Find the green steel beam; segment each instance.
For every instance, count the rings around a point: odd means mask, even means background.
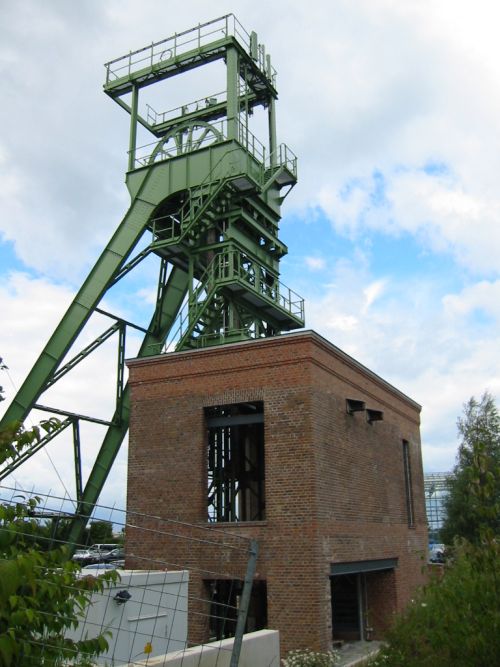
[[[106,434],[84,489],[69,533],[68,540],[70,544],[75,545],[80,541],[82,532],[86,525],[101,492],[128,429],[130,412],[130,399],[128,382],[124,389],[121,404],[115,413],[113,421]],[[187,274],[179,269],[173,268],[170,274],[160,302],[155,310],[151,323],[159,322],[156,334],[145,334],[137,357],[146,357],[155,354],[162,346],[180,309],[187,292],[188,281]]]
[[[136,149],[137,143],[137,133],[138,111],[139,88],[134,85],[132,89],[132,101],[130,117],[129,151],[129,156],[128,169],[129,171],[133,169],[135,164]]]
[[[57,370],[47,382],[45,388],[46,389],[63,377],[63,376],[74,368],[90,354],[112,336],[120,328],[121,324],[117,322],[110,327],[102,334],[90,344],[84,348],[72,359]]]
[[[82,473],[81,452],[81,448],[79,424],[79,420],[73,420],[73,439],[74,455],[75,475],[76,497],[77,501],[80,501],[82,496]]]
[[[226,56],[227,76],[227,135],[229,139],[234,139],[238,137],[237,127],[239,107],[238,102],[239,98],[238,93],[239,62],[238,57],[238,52],[236,48],[232,46],[227,48]]]
[[[151,167],[122,222],[114,234],[110,242],[98,260],[47,344],[0,422],[0,429],[13,422],[23,422],[29,412],[43,391],[99,302],[108,288],[111,281],[135,246],[142,235],[155,205],[140,196],[146,195],[148,180],[155,167]]]
[[[142,262],[145,258],[149,256],[153,249],[151,245],[150,245],[144,249],[130,261],[123,266],[113,279],[110,285],[111,286],[118,282],[134,268]]]
[[[85,421],[99,425],[104,426],[111,426],[114,422],[87,415],[72,412],[67,410],[40,404],[36,402],[33,406],[34,409],[53,414],[60,415],[67,417],[74,420],[76,419]]]
[[[271,167],[276,167],[277,157],[276,152],[277,148],[276,127],[276,120],[275,99],[271,98],[268,108],[269,141],[269,145],[271,160]]]
[[[121,416],[120,412],[123,402],[124,385],[125,363],[125,352],[126,328],[124,324],[122,323],[119,330],[118,350],[117,367],[116,399],[116,404],[119,415],[119,420],[121,420]]]

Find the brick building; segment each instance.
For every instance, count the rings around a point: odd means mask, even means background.
[[[128,485],[128,511],[167,516],[228,531],[227,543],[237,542],[237,535],[254,536],[261,546],[248,629],[267,627],[280,630],[282,650],[301,647],[327,650],[333,638],[376,638],[382,635],[394,611],[404,609],[417,585],[422,583],[421,558],[428,548],[419,431],[419,405],[314,332],[303,332],[130,361],[131,410]],[[210,569],[211,548],[187,548],[171,541],[154,539],[130,530],[127,534],[127,551],[140,556],[175,559],[187,567]],[[201,599],[211,590],[213,604],[230,583],[195,575],[190,577],[190,594]],[[190,639],[198,642],[217,635],[217,629],[205,627],[191,604]],[[237,550],[228,554],[227,567],[241,565]]]

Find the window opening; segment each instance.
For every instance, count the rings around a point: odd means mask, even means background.
[[[411,464],[410,457],[409,442],[405,440],[402,441],[403,449],[403,461],[405,484],[406,503],[408,526],[413,528],[414,524],[414,509],[412,485]]]
[[[206,421],[208,429],[208,463],[208,489],[207,494],[208,518],[209,522],[224,522],[257,521],[265,519],[265,499],[264,440],[264,418],[262,402],[253,402],[211,407],[206,409]]]

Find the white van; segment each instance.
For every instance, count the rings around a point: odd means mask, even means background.
[[[116,543],[112,544],[99,543],[93,545],[89,547],[89,551],[94,552],[108,552],[120,547],[121,545]]]

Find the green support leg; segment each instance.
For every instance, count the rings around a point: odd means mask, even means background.
[[[0,422],[0,429],[13,422],[23,422],[45,388],[47,384],[108,288],[114,276],[122,266],[142,235],[155,205],[143,199],[150,175],[154,169],[153,167],[144,180],[126,215],[70,306]]]
[[[68,540],[74,549],[77,544],[98,499],[129,426],[130,407],[129,388],[127,383],[124,389],[121,406],[118,406],[112,424],[108,429],[93,467],[86,484],[74,518],[72,522]],[[177,268],[173,268],[163,291],[163,297],[156,309],[151,321],[151,327],[155,322],[159,325],[156,335],[146,334],[139,350],[138,357],[144,357],[151,356],[164,342],[180,309],[188,288],[188,278],[187,273]]]

